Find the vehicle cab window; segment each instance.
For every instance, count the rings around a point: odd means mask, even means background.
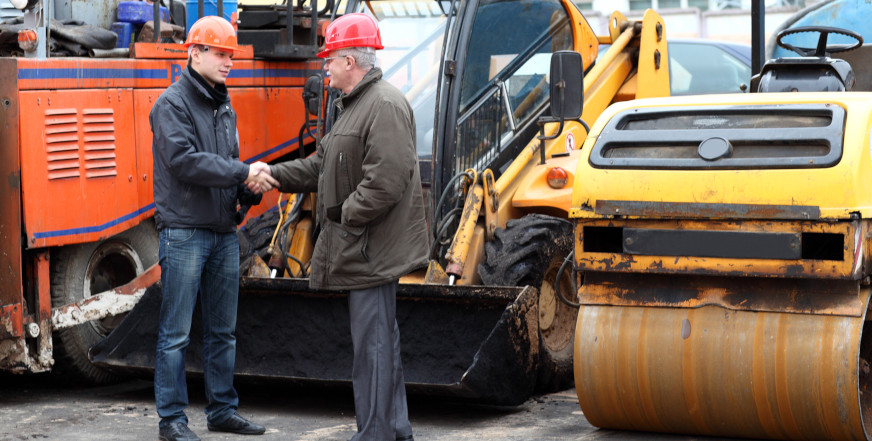
[[[559,0],[482,0],[476,11],[465,57],[461,82],[458,127],[458,169],[469,167],[480,169],[488,166],[511,137],[524,126],[531,123],[538,108],[548,101],[549,93],[548,77],[551,52],[572,49],[573,36],[567,13]]]

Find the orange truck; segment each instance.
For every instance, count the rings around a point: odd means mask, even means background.
[[[157,266],[133,285],[113,290],[128,295],[99,295],[113,288],[124,285],[154,266],[157,259],[157,238],[152,218],[155,208],[152,189],[152,136],[147,117],[159,94],[180,76],[188,55],[183,45],[170,43],[133,43],[129,58],[0,57],[0,110],[4,123],[0,129],[0,175],[0,320],[0,370],[16,372],[41,372],[55,369],[97,382],[109,374],[92,366],[86,357],[89,347],[109,333],[120,319],[109,315],[130,309],[146,286],[158,279]],[[311,130],[299,141],[308,118],[304,109],[304,86],[308,77],[319,73],[322,63],[303,59],[296,61],[273,61],[255,58],[251,45],[235,57],[233,70],[226,84],[237,112],[241,159],[247,162],[272,160],[295,151],[302,145],[314,145]],[[28,14],[39,16],[41,3],[30,1]],[[251,210],[250,216],[260,214],[271,204],[265,203]],[[264,121],[283,121],[268,126]]]

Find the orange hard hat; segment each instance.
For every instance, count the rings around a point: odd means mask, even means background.
[[[317,54],[321,58],[326,58],[331,51],[351,47],[371,47],[378,50],[385,48],[382,44],[378,26],[374,18],[364,13],[350,13],[336,19],[326,28],[325,45],[325,49]]]
[[[194,23],[188,33],[187,39],[184,45],[188,47],[193,44],[197,44],[234,51],[239,51],[236,33],[231,23],[222,17],[214,16],[204,16]]]

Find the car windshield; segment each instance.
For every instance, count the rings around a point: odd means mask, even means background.
[[[437,1],[380,0],[361,4],[361,11],[373,15],[378,21],[384,49],[377,52],[378,64],[384,72],[384,78],[403,92],[413,108],[417,133],[416,141],[419,158],[428,158],[432,156],[433,125],[438,74],[447,20],[445,13],[450,5],[443,1],[444,12]]]

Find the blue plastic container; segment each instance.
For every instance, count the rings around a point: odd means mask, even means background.
[[[143,1],[123,1],[118,4],[117,12],[118,22],[126,22],[136,24],[142,24],[153,19],[153,9],[154,5]],[[169,10],[165,7],[160,7],[160,13],[163,21],[169,22]]]
[[[198,0],[186,0],[186,30],[189,30],[198,19]],[[223,3],[223,17],[229,21],[231,20],[231,14],[237,11],[237,0],[225,0]],[[203,16],[213,15],[217,15],[217,0],[203,0],[204,6],[204,11]]]
[[[128,22],[114,22],[112,25],[111,30],[119,36],[117,41],[116,48],[128,48],[133,40],[134,36],[134,31],[135,29],[133,24]]]

